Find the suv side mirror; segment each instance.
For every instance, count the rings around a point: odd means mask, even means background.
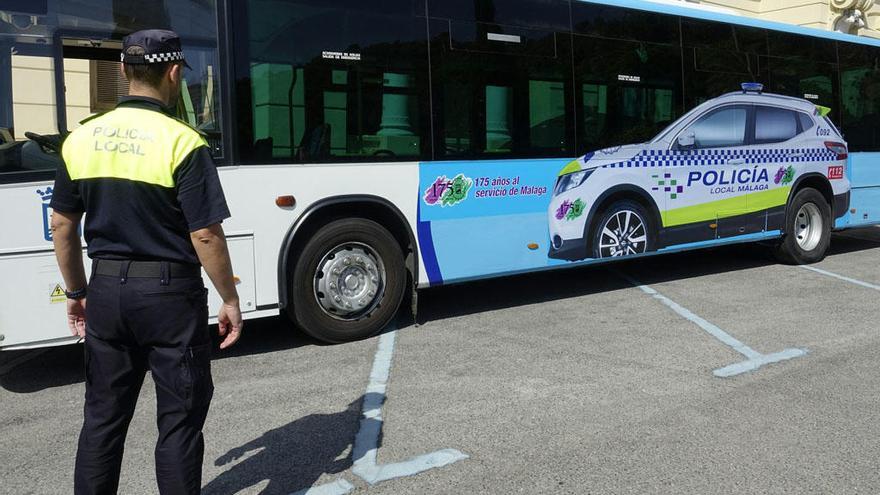
[[[695,144],[695,134],[692,132],[686,132],[679,136],[677,141],[679,147],[685,149],[693,147]]]

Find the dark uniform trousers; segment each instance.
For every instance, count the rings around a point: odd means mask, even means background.
[[[75,494],[108,494],[117,492],[126,433],[133,415],[146,370],[150,370],[156,386],[158,439],[155,449],[155,465],[159,491],[163,494],[200,493],[204,444],[202,430],[213,393],[213,385],[210,369],[210,339],[208,331],[207,293],[199,273],[184,277],[172,278],[167,263],[162,263],[161,276],[128,277],[133,262],[122,262],[119,275],[100,275],[94,269],[89,283],[86,309],[87,333],[85,340],[86,392],[83,426],[79,440],[75,471]]]

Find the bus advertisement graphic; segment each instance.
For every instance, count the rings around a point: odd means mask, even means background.
[[[720,242],[741,235],[779,235],[787,201],[798,178],[810,173],[834,178],[835,205],[846,202],[850,184],[843,177],[847,144],[828,120],[807,100],[764,93],[751,89],[723,95],[693,108],[650,141],[638,144],[623,144],[591,152],[574,160],[516,160],[469,162],[427,162],[419,165],[423,206],[419,208],[420,235],[420,241],[432,244],[426,264],[431,284],[477,278],[492,274],[524,272],[568,263],[639,254],[698,243]],[[847,210],[839,206],[834,212],[835,218]],[[487,258],[473,253],[493,253]]]

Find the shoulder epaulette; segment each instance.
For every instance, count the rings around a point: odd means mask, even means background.
[[[107,110],[109,111],[100,112],[90,116],[80,121],[79,122],[80,125],[86,124],[86,123],[104,115],[114,110]]]

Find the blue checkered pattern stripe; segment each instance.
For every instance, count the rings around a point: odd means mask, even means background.
[[[684,151],[662,150],[646,150],[627,161],[602,166],[602,168],[631,168],[654,167],[694,166],[720,165],[725,164],[730,160],[744,159],[743,165],[811,162],[837,161],[837,155],[828,149],[812,148],[798,148],[796,149],[719,149]]]
[[[167,52],[169,53],[148,54],[144,55],[144,58],[147,63],[157,63],[179,61],[184,59],[184,56],[182,52]]]
[[[157,63],[179,61],[185,60],[183,52],[167,52],[169,53],[149,54],[143,55],[144,62],[148,64]],[[124,52],[120,54],[120,61],[125,62],[126,56]]]

